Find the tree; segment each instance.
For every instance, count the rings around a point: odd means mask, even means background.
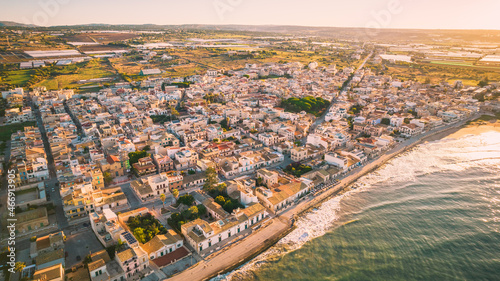
[[[14,268],[16,272],[22,272],[23,270],[26,266],[27,265],[23,262],[16,262],[15,264],[15,268]]]
[[[207,212],[207,211],[206,207],[202,204],[198,205],[197,204],[198,211],[198,215],[201,216],[206,214]]]
[[[218,182],[216,170],[214,168],[210,167],[204,172],[207,178],[203,188],[206,190],[209,190]]]
[[[178,204],[183,204],[187,206],[192,206],[195,201],[194,197],[193,196],[189,194],[185,194],[185,195],[179,197],[178,202]]]
[[[382,118],[381,123],[382,124],[386,125],[390,125],[390,119],[388,118]]]
[[[224,197],[221,195],[220,195],[216,197],[214,201],[218,204],[222,206],[224,205],[226,201]]]
[[[489,80],[488,77],[486,77],[478,83],[479,88],[480,87],[484,87],[488,85],[489,84]]]
[[[108,184],[110,184],[113,180],[113,178],[109,172],[105,171],[103,174],[105,183]]]
[[[222,128],[227,130],[228,131],[232,129],[230,126],[230,121],[228,117],[227,117],[221,121],[220,124]]]
[[[263,186],[263,178],[262,177],[258,177],[256,180],[256,185],[259,186]]]
[[[171,113],[173,116],[178,116],[181,114],[172,106],[170,107]]]
[[[193,220],[197,218],[198,218],[198,211],[199,213],[197,206],[193,206],[191,207],[187,210],[189,213],[188,219]]]
[[[146,157],[150,155],[150,154],[146,153],[148,152],[144,150],[140,151],[138,151],[132,152],[128,154],[129,158],[129,161],[130,165],[131,165],[138,162],[138,160],[144,157]]]
[[[178,189],[173,189],[172,192],[173,195],[176,200],[178,199],[179,193]]]
[[[144,233],[144,229],[140,227],[139,227],[134,230],[134,235],[137,240],[141,243],[146,243],[146,234]]]
[[[166,197],[165,194],[161,194],[160,197],[161,202],[162,200],[163,208],[165,208],[164,204],[165,204]]]

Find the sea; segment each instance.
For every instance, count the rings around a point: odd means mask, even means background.
[[[500,132],[487,132],[479,135],[466,135],[456,139],[448,138],[421,144],[393,159],[376,171],[361,178],[341,195],[333,197],[300,218],[296,223],[297,228],[268,250],[232,272],[212,279],[213,281],[228,280],[454,280],[500,280]]]

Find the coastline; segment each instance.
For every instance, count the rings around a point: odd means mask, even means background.
[[[231,246],[227,249],[215,254],[211,259],[203,260],[190,268],[171,277],[169,280],[207,280],[231,271],[248,262],[277,243],[283,237],[295,229],[291,222],[294,217],[300,216],[321,204],[325,201],[346,191],[348,187],[354,183],[360,178],[376,170],[395,157],[413,148],[422,143],[442,139],[454,134],[465,128],[467,123],[478,119],[481,115],[477,114],[466,119],[434,129],[421,135],[411,138],[397,145],[377,158],[363,166],[352,171],[350,175],[343,179],[335,186],[326,190],[315,197],[302,201],[286,210],[281,214],[270,220],[268,225]]]

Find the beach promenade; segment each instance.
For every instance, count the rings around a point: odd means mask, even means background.
[[[363,166],[353,170],[337,184],[314,197],[307,197],[299,203],[290,207],[278,216],[271,219],[262,227],[247,237],[236,243],[206,258],[200,262],[186,270],[172,277],[167,280],[176,280],[183,281],[188,280],[192,281],[209,279],[226,272],[246,262],[271,246],[293,229],[291,222],[291,218],[297,216],[337,194],[353,183],[361,177],[377,169],[391,159],[425,141],[431,139],[439,139],[460,128],[468,121],[479,117],[481,115],[475,115],[455,123],[441,126],[425,133],[411,138],[397,145],[377,158],[372,160]]]

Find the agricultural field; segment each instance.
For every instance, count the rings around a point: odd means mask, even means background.
[[[255,49],[260,54],[227,55],[228,50],[246,50],[244,49],[202,48],[196,49],[168,49],[165,51],[157,51],[158,55],[146,64],[140,64],[139,61],[142,60],[142,55],[135,53],[129,54],[123,57],[110,59],[113,66],[119,73],[134,81],[145,79],[145,77],[139,75],[140,69],[157,68],[165,72],[163,77],[179,77],[205,73],[209,69],[217,69],[234,70],[244,68],[247,63],[257,64],[274,63],[300,62],[306,65],[314,61],[318,62],[320,66],[327,66],[335,63],[339,69],[348,66],[356,65],[359,61],[346,59],[339,55],[328,53],[317,53],[310,51],[295,52],[279,51],[271,49]],[[173,60],[162,61],[160,58],[163,52],[173,57]]]
[[[24,70],[19,70],[5,71],[1,72],[0,81],[0,89],[4,89],[6,90],[11,88],[22,87],[26,86],[29,81],[30,81],[31,77],[35,72],[35,70],[31,69],[22,69]]]
[[[131,33],[75,33],[77,34],[72,34],[64,36],[63,39],[69,42],[93,42],[103,44],[119,41],[127,40],[132,39],[139,37],[139,35]]]
[[[378,64],[368,63],[366,66],[376,73],[378,73],[392,76],[403,81],[412,80],[424,83],[439,83],[444,82],[453,83],[457,80],[461,80],[466,86],[477,86],[479,82],[487,78],[491,81],[500,80],[500,68],[489,68],[472,66],[454,65],[435,64],[425,63],[404,63],[392,64],[388,63],[382,64]]]
[[[53,67],[49,78],[36,84],[35,86],[45,86],[49,90],[54,90],[62,88],[77,88],[95,85],[99,85],[99,82],[94,82],[78,83],[79,81],[100,78],[111,77],[116,78],[115,71],[105,59],[94,59],[90,61],[61,67]]]

